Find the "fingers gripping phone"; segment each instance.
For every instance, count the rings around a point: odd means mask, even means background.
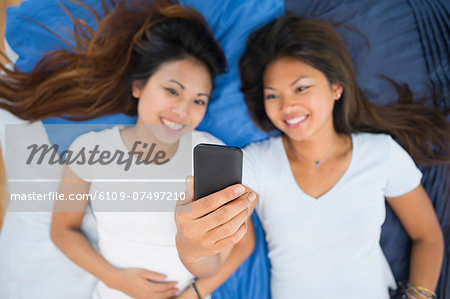
[[[231,185],[240,184],[242,180],[242,164],[243,154],[240,148],[236,147],[225,146],[201,143],[194,148],[194,200],[197,200],[208,195],[221,190]]]

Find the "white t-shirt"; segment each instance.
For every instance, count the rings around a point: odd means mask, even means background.
[[[96,279],[90,274],[68,259],[53,243],[50,239],[50,227],[52,215],[52,206],[45,212],[25,212],[17,208],[17,204],[24,203],[12,201],[8,203],[8,208],[0,234],[0,298],[17,299],[27,298],[42,299],[74,299],[87,298],[91,295]],[[30,144],[50,144],[45,127],[39,122],[27,123],[4,110],[0,109],[0,143],[5,164],[6,174],[7,179],[19,178],[30,182],[16,183],[8,181],[8,190],[10,194],[35,192],[39,194],[57,191],[63,167],[59,165],[31,165],[23,167],[29,153],[26,147]],[[95,245],[96,239],[95,224],[91,213],[86,213],[81,228],[83,232]],[[7,133],[9,139],[5,138],[6,125],[20,126],[27,134],[20,136],[11,135]],[[47,183],[32,182],[37,178],[59,178]]]
[[[361,299],[378,299],[389,298],[388,287],[396,287],[392,273],[379,243],[382,225],[385,219],[385,197],[396,197],[407,193],[419,185],[422,175],[410,157],[389,135],[381,134],[360,133],[351,135],[353,150],[350,164],[340,179],[328,192],[316,199],[302,191],[296,183],[280,136],[247,146],[244,151],[244,164],[243,183],[258,192],[260,197],[256,209],[264,227],[271,263],[271,292],[274,299],[304,298],[327,299],[332,298]]]
[[[167,281],[179,281],[177,286],[181,292],[187,287],[193,277],[183,265],[179,258],[175,242],[176,229],[173,212],[177,201],[166,202],[166,207],[156,206],[153,212],[142,212],[134,211],[126,212],[114,210],[106,213],[104,203],[94,199],[91,203],[97,224],[99,243],[99,251],[106,260],[114,266],[121,268],[142,268],[167,275]],[[185,188],[184,177],[192,173],[184,173],[186,169],[192,170],[192,147],[201,142],[221,144],[219,140],[204,132],[194,131],[191,137],[182,137],[176,154],[168,163],[158,166],[141,164],[137,166],[133,164],[126,173],[126,178],[130,179],[157,178],[161,177],[169,178],[172,174],[183,179],[180,186],[178,192],[183,192]],[[91,183],[89,191],[91,195],[102,192],[104,196],[108,196],[105,192],[118,192],[114,195],[110,193],[109,197],[120,196],[120,192],[130,196],[129,200],[134,196],[141,196],[141,192],[151,192],[154,185],[145,186],[141,184],[136,186],[132,185],[119,186],[120,190],[116,190],[113,185],[122,183],[111,183],[103,178],[116,179],[123,178],[125,166],[114,163],[100,166],[70,164],[71,169],[82,179]],[[87,145],[99,145],[99,151],[106,149],[113,152],[117,149],[124,152],[130,151],[124,145],[120,135],[120,127],[117,126],[100,132],[91,132],[81,136],[75,140],[70,149],[76,152]],[[120,299],[131,298],[117,290],[109,288],[99,280],[92,298],[113,299]],[[186,149],[184,154],[179,154],[182,148]],[[172,192],[176,190],[165,190]]]

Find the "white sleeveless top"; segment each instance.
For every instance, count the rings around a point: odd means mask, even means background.
[[[176,200],[166,201],[162,206],[160,202],[153,201],[154,206],[146,206],[151,211],[140,212],[133,207],[131,212],[122,211],[129,206],[119,206],[106,211],[112,203],[98,200],[101,193],[104,198],[123,197],[128,195],[128,201],[133,201],[133,197],[138,200],[147,192],[160,191],[161,182],[143,182],[134,187],[133,185],[115,188],[119,183],[102,179],[107,178],[124,178],[123,175],[132,180],[146,177],[157,179],[163,177],[182,178],[177,187],[179,192],[183,192],[185,188],[184,178],[192,173],[183,173],[192,169],[192,147],[201,142],[221,144],[221,142],[208,133],[198,131],[194,131],[191,138],[182,136],[176,155],[167,163],[159,166],[141,164],[137,166],[134,164],[124,173],[124,166],[113,163],[106,165],[70,165],[71,169],[82,179],[91,183],[90,188],[90,195],[97,194],[97,200],[90,201],[97,224],[100,254],[112,265],[119,268],[142,268],[167,275],[167,281],[177,281],[180,292],[188,286],[193,276],[184,266],[178,256],[175,242],[176,228],[173,212],[176,204]],[[117,149],[124,152],[128,152],[120,136],[120,125],[100,132],[91,132],[81,136],[75,140],[70,149],[76,152],[87,145],[99,145],[99,151],[106,149],[113,152]],[[98,281],[93,298],[110,299],[124,299],[130,297],[120,291],[107,287],[103,282]],[[166,186],[166,191],[175,192],[173,184],[168,191]],[[184,153],[179,154],[181,148],[185,148]]]

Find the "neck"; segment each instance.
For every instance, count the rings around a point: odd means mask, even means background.
[[[297,161],[308,161],[310,164],[316,162],[316,161],[323,162],[324,159],[328,159],[330,155],[338,149],[344,142],[344,136],[337,134],[334,129],[322,134],[317,134],[306,140],[297,141],[292,139],[285,135],[283,136],[283,140],[286,150],[288,156],[290,160]]]

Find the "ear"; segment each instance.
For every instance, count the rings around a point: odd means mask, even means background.
[[[343,88],[341,84],[335,83],[333,83],[332,86],[333,93],[334,95],[334,99],[336,100],[340,100],[343,92]]]
[[[132,87],[132,93],[133,97],[139,99],[141,95],[141,82],[139,81],[133,81],[132,84],[131,89]]]

